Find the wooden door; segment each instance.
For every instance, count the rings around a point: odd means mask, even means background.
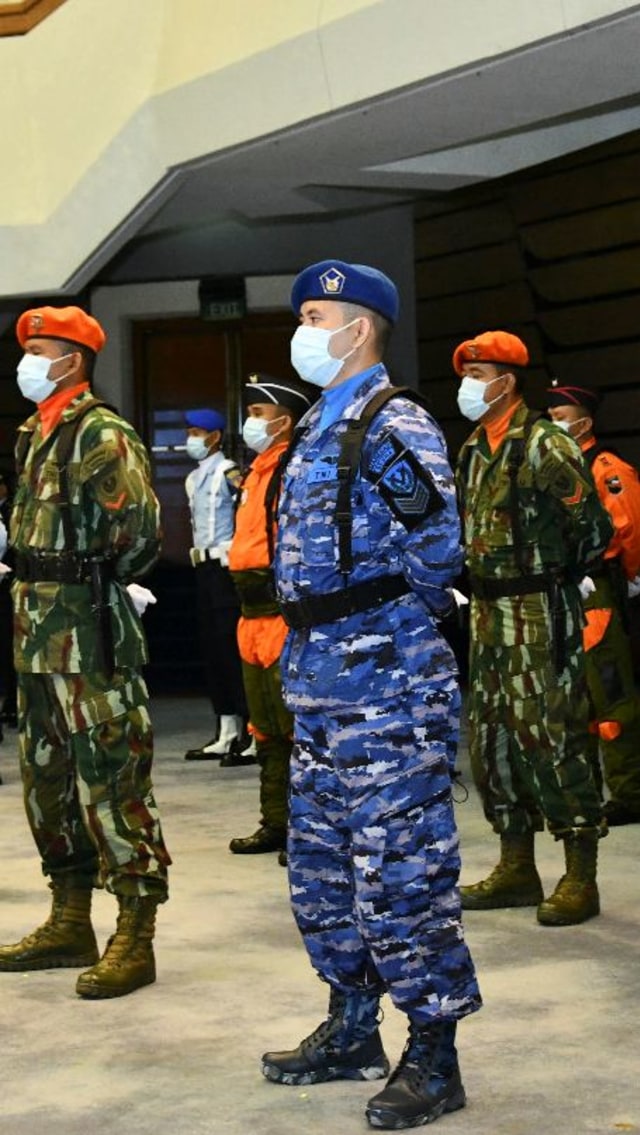
[[[161,503],[163,534],[162,558],[147,582],[158,597],[158,605],[149,609],[145,619],[152,662],[147,673],[153,692],[199,692],[202,688],[192,569],[188,555],[192,540],[189,513],[184,486],[185,478],[194,465],[185,452],[186,433],[185,410],[206,407],[225,413],[228,422],[224,451],[244,466],[250,458],[242,443],[242,388],[249,374],[259,371],[282,377],[293,375],[289,360],[289,344],[295,325],[294,317],[284,314],[255,316],[231,323],[206,322],[200,319],[169,318],[134,323],[133,341],[136,411],[136,425],[151,453],[154,487]]]

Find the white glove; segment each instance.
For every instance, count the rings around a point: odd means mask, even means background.
[[[638,575],[628,582],[628,594],[629,598],[635,598],[640,592],[640,575]]]
[[[593,594],[596,590],[595,584],[592,578],[586,575],[578,584],[579,591],[582,599],[586,600],[590,594]]]
[[[6,564],[0,561],[0,578],[9,573],[13,570]]]
[[[455,603],[458,608],[461,608],[469,604],[469,599],[462,593],[458,590],[452,587],[451,593]]]
[[[227,567],[229,561],[228,554],[231,544],[231,540],[220,543],[218,546],[219,552],[219,562],[222,567]]]
[[[141,616],[145,613],[146,609],[149,604],[153,605],[157,603],[157,599],[153,593],[148,589],[136,583],[131,583],[126,589],[132,601],[138,615]]]

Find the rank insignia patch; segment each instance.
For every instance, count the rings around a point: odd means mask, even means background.
[[[418,461],[414,454],[392,435],[386,438],[373,454],[367,473],[368,478],[376,486],[395,517],[410,531],[431,515],[443,507],[444,501],[430,474]]]

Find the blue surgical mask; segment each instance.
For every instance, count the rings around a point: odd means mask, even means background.
[[[329,342],[334,335],[358,322],[357,318],[342,327],[332,330],[304,325],[298,327],[291,340],[291,364],[303,380],[323,388],[329,385],[339,373],[344,363],[356,351],[355,347],[341,358],[336,358],[329,353]]]
[[[486,383],[481,380],[465,375],[462,379],[457,396],[457,401],[460,411],[468,420],[477,421],[500,399],[508,392],[504,391],[491,401],[486,402],[484,398],[485,391],[496,381],[504,376],[500,375]]]
[[[197,461],[202,461],[209,455],[209,451],[203,437],[196,435],[191,435],[187,437],[186,445],[186,449],[188,456]]]

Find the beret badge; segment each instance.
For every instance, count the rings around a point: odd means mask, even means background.
[[[324,293],[332,296],[340,294],[342,292],[346,279],[345,275],[336,268],[331,268],[320,275],[319,280]]]

